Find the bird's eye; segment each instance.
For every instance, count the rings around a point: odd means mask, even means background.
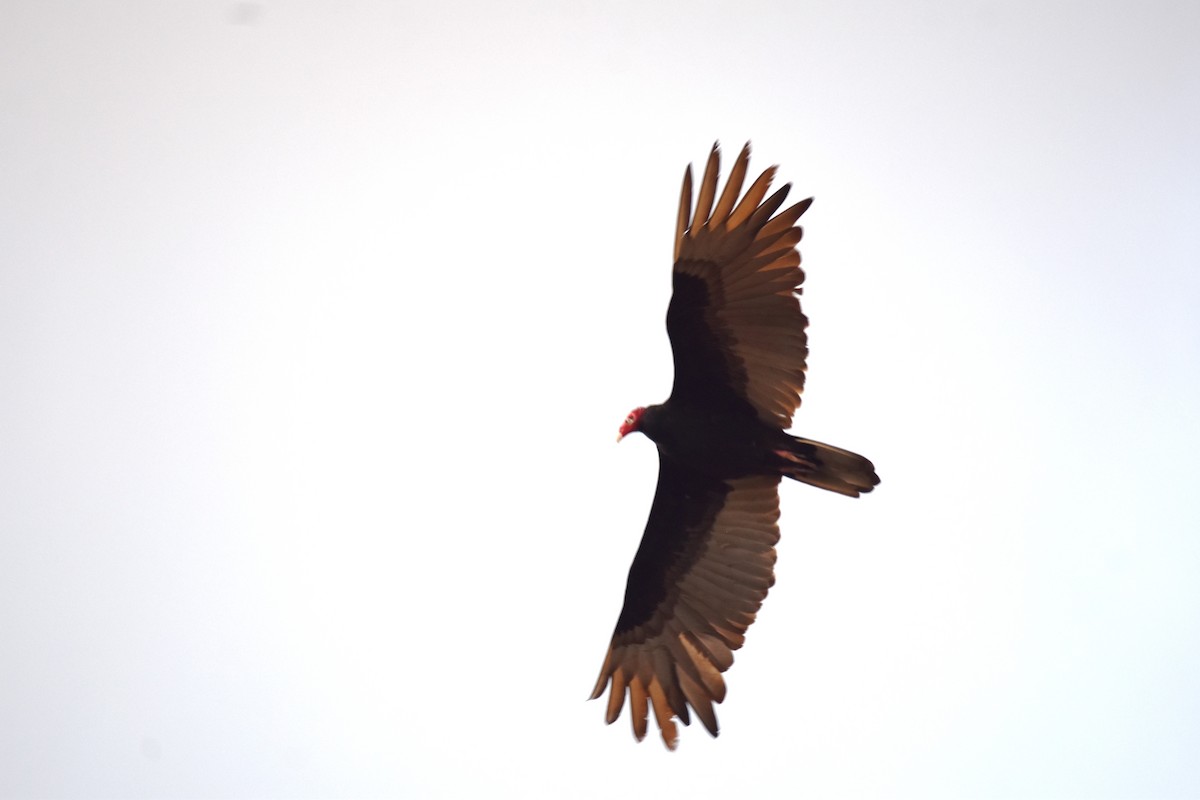
[[[631,424],[633,423],[635,418],[633,414],[631,414],[627,416],[626,420],[626,424]]]

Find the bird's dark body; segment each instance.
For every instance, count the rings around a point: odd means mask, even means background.
[[[695,472],[719,479],[735,478],[755,474],[779,474],[772,450],[787,446],[792,437],[763,423],[753,416],[728,413],[710,408],[683,405],[669,402],[648,407],[642,419],[641,432],[656,443],[661,458],[669,459]]]

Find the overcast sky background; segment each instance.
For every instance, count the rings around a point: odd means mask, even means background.
[[[593,2],[441,3],[5,2],[0,18],[0,797],[564,797],[665,796],[1176,798],[1200,796],[1200,234],[1200,4],[1181,3]],[[809,384],[795,431],[872,457],[884,482],[859,501],[784,485],[777,582],[730,673],[717,741],[693,724],[674,755],[585,700],[599,668],[653,493],[657,457],[647,439],[612,440],[629,408],[666,398],[672,378],[664,323],[679,180],[720,138],[728,161],[751,138],[754,171],[771,165],[816,203],[804,218],[805,309],[811,319]]]

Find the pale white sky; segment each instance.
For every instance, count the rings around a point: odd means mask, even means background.
[[[0,474],[0,797],[606,797],[629,795],[938,798],[1179,798],[1200,795],[1200,415],[1200,6],[1194,3],[108,3],[0,3]],[[673,755],[588,702],[653,492],[656,456],[644,438],[613,445],[616,427],[632,406],[664,399],[672,381],[664,320],[679,178],[719,137],[731,158],[743,141],[815,204],[804,220],[811,374],[795,432],[865,453],[884,483],[861,501],[785,485],[778,581],[731,672],[718,741],[692,725]]]

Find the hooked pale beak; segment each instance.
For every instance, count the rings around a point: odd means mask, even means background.
[[[624,437],[633,432],[639,430],[639,422],[645,410],[644,408],[639,408],[630,413],[627,418],[623,421],[618,430],[617,442],[619,443]]]

